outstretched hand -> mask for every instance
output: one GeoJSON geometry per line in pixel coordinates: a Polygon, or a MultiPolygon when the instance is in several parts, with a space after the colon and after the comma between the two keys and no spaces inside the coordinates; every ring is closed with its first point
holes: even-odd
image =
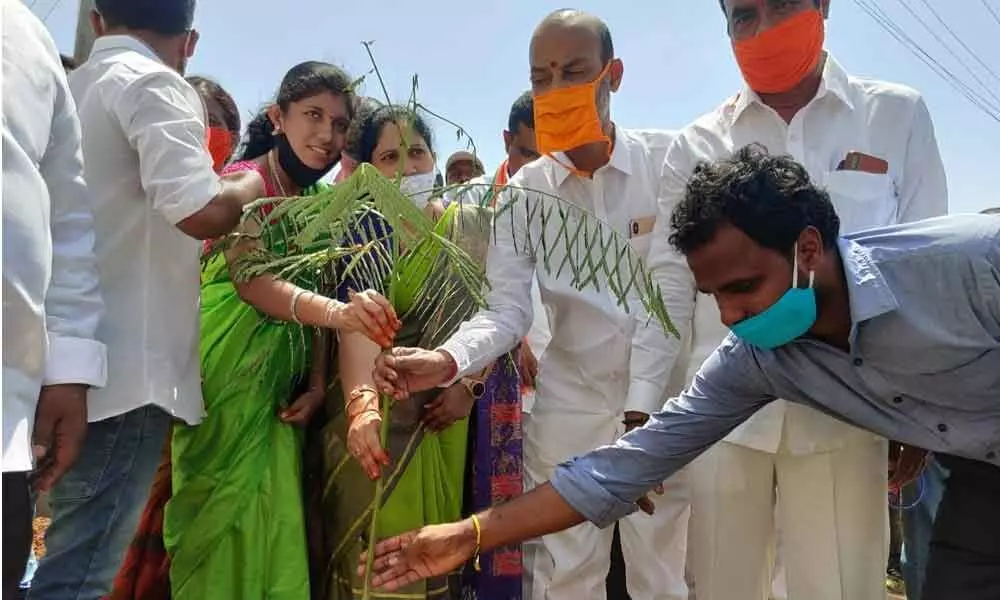
{"type": "MultiPolygon", "coordinates": [[[[471,520],[461,522],[430,526],[382,541],[375,545],[372,579],[372,587],[392,592],[427,578],[444,575],[453,571],[474,556],[476,543],[475,530],[471,520]]],[[[366,577],[367,551],[361,555],[358,576],[366,577]]]]}

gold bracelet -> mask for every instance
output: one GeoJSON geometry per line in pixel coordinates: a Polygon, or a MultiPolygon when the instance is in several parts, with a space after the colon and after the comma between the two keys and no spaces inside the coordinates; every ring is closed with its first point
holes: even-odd
{"type": "Polygon", "coordinates": [[[351,391],[349,395],[348,401],[345,407],[345,413],[349,413],[350,407],[357,401],[364,398],[366,393],[370,393],[374,395],[377,402],[379,394],[377,390],[372,385],[361,385],[351,391]]]}
{"type": "Polygon", "coordinates": [[[353,415],[349,415],[348,420],[348,427],[356,419],[363,415],[369,413],[373,413],[381,417],[382,415],[381,411],[375,407],[369,407],[360,411],[353,415]]]}
{"type": "Polygon", "coordinates": [[[339,336],[339,327],[333,321],[333,315],[343,303],[334,299],[328,299],[325,309],[324,316],[324,324],[326,328],[337,330],[339,336]]]}
{"type": "Polygon", "coordinates": [[[478,515],[474,514],[471,517],[474,527],[476,535],[476,543],[473,564],[474,569],[477,573],[481,571],[480,560],[481,538],[481,524],[478,515]]]}
{"type": "Polygon", "coordinates": [[[297,288],[293,294],[290,305],[291,318],[294,323],[298,324],[302,324],[298,316],[297,311],[297,305],[299,298],[307,291],[301,288],[297,288]]]}

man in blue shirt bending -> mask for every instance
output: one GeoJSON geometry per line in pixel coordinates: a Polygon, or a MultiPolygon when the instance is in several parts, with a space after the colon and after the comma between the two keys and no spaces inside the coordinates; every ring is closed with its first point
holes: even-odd
{"type": "MultiPolygon", "coordinates": [[[[425,577],[449,572],[482,551],[560,530],[587,520],[604,527],[648,503],[643,496],[776,397],[800,402],[891,439],[931,450],[951,472],[937,518],[923,596],[925,600],[982,600],[1000,598],[1000,217],[987,215],[954,216],[865,231],[839,239],[839,220],[826,193],[812,184],[805,169],[789,157],[771,156],[752,146],[738,151],[733,159],[699,166],[690,180],[685,199],[673,211],[671,243],[686,256],[701,292],[714,295],[731,334],[705,363],[689,388],[643,426],[610,445],[561,465],[547,485],[462,522],[424,528],[377,544],[374,584],[391,589],[425,577]]],[[[411,392],[439,385],[454,370],[447,355],[433,350],[397,349],[378,361],[376,379],[384,391],[404,399],[411,392]]]]}

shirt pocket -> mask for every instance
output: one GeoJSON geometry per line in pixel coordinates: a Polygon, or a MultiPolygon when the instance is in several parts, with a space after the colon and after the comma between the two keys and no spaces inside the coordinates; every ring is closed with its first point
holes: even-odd
{"type": "Polygon", "coordinates": [[[652,234],[655,224],[656,216],[646,216],[631,219],[628,224],[627,238],[630,246],[634,254],[645,263],[648,253],[652,238],[652,234]]]}
{"type": "Polygon", "coordinates": [[[898,218],[898,202],[896,197],[892,178],[887,174],[878,174],[859,171],[838,170],[826,173],[825,186],[840,220],[840,231],[842,235],[856,232],[862,230],[896,224],[898,218]]]}

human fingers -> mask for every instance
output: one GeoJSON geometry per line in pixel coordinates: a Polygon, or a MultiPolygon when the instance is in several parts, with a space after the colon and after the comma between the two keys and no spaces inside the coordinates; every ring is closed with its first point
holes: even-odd
{"type": "Polygon", "coordinates": [[[653,515],[655,512],[655,506],[652,502],[646,495],[635,501],[641,511],[648,515],[653,515]]]}

